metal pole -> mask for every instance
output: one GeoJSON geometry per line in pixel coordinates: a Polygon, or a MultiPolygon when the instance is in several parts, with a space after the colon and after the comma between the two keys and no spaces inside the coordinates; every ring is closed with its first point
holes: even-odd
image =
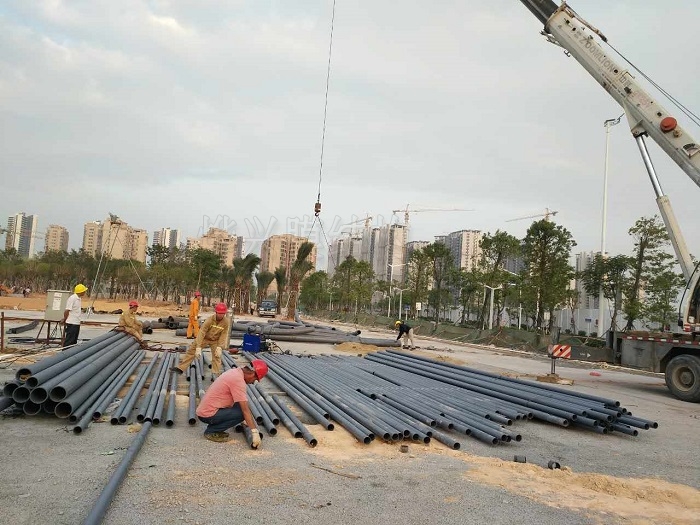
{"type": "Polygon", "coordinates": [[[0,312],[0,352],[4,352],[4,335],[5,331],[4,324],[4,312],[0,312]]]}
{"type": "MultiPolygon", "coordinates": [[[[614,119],[612,120],[606,120],[604,123],[606,133],[605,148],[604,178],[603,183],[603,199],[602,210],[601,233],[601,247],[600,252],[602,258],[605,258],[606,242],[607,207],[608,203],[608,173],[609,145],[610,127],[616,123],[614,119]]],[[[598,337],[602,337],[605,332],[604,327],[604,313],[606,300],[604,294],[602,282],[599,291],[599,299],[598,328],[597,333],[598,337]]],[[[619,124],[619,117],[617,120],[619,124]]]]}
{"type": "Polygon", "coordinates": [[[400,290],[399,307],[399,318],[402,319],[403,319],[403,310],[402,297],[403,289],[400,290]]]}
{"type": "Polygon", "coordinates": [[[389,284],[389,293],[388,310],[387,317],[390,318],[391,316],[391,296],[392,286],[391,286],[393,278],[393,265],[389,264],[390,269],[389,284]]]}

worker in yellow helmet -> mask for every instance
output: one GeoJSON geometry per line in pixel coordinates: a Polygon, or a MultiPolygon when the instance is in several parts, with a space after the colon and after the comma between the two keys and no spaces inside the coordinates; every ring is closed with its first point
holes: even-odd
{"type": "Polygon", "coordinates": [[[409,340],[410,342],[410,349],[415,349],[414,334],[413,328],[406,323],[405,321],[401,320],[397,320],[395,323],[395,327],[399,332],[397,337],[397,341],[403,336],[404,340],[401,348],[409,348],[409,340]]]}
{"type": "Polygon", "coordinates": [[[82,304],[81,299],[89,289],[81,283],[75,286],[73,294],[67,300],[64,312],[63,321],[65,328],[65,333],[64,346],[77,345],[82,317],[82,304]]]}

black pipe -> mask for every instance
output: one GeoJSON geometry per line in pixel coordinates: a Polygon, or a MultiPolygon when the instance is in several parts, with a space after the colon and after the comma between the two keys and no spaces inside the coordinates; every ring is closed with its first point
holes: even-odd
{"type": "MultiPolygon", "coordinates": [[[[170,428],[174,425],[177,391],[180,373],[173,373],[171,380],[171,383],[169,395],[168,407],[166,415],[166,427],[170,428]]],[[[174,366],[177,366],[179,359],[179,354],[176,355],[174,366]]]]}
{"type": "Polygon", "coordinates": [[[37,373],[67,358],[77,354],[106,339],[114,337],[119,334],[115,332],[108,332],[86,342],[79,344],[61,352],[44,358],[37,362],[19,369],[16,373],[16,378],[21,381],[25,381],[28,377],[37,373]]]}
{"type": "Polygon", "coordinates": [[[14,390],[20,386],[21,386],[21,382],[18,380],[14,379],[5,383],[3,387],[3,391],[2,392],[5,397],[11,397],[14,390]]]}
{"type": "Polygon", "coordinates": [[[137,421],[140,422],[144,421],[145,416],[151,399],[155,390],[158,378],[160,377],[166,362],[168,355],[166,352],[162,358],[152,378],[147,391],[139,405],[139,410],[137,414],[137,421]]]}
{"type": "Polygon", "coordinates": [[[38,320],[34,320],[29,323],[16,327],[7,329],[6,332],[8,334],[16,334],[31,330],[37,327],[39,322],[38,320]]]}
{"type": "Polygon", "coordinates": [[[104,382],[112,373],[117,368],[126,360],[131,357],[133,353],[139,346],[137,342],[130,342],[131,346],[124,349],[124,353],[116,357],[113,362],[109,364],[93,376],[81,387],[75,390],[68,396],[62,399],[56,407],[55,413],[58,417],[65,418],[69,416],[73,411],[75,407],[79,406],[83,401],[89,397],[94,390],[104,383],[104,382]]]}
{"type": "Polygon", "coordinates": [[[99,372],[109,366],[119,356],[135,345],[138,346],[131,337],[125,337],[125,340],[121,340],[116,344],[111,346],[109,350],[86,366],[82,368],[60,383],[52,388],[49,392],[49,397],[54,401],[61,401],[83,386],[90,378],[95,376],[99,372]]]}
{"type": "Polygon", "coordinates": [[[129,391],[123,400],[121,405],[112,419],[112,424],[115,424],[114,419],[116,416],[118,424],[125,424],[131,413],[131,412],[139,397],[141,391],[156,363],[158,359],[158,356],[154,356],[150,362],[140,374],[137,379],[132,385],[129,391]]]}
{"type": "Polygon", "coordinates": [[[272,409],[270,408],[268,400],[268,396],[263,395],[263,393],[260,389],[259,385],[255,384],[250,385],[252,393],[253,393],[260,406],[266,413],[272,424],[276,426],[280,423],[279,419],[272,409]]]}
{"type": "MultiPolygon", "coordinates": [[[[306,441],[311,447],[315,447],[318,442],[299,419],[277,395],[272,395],[272,398],[275,403],[291,422],[292,424],[296,426],[306,441]]],[[[370,443],[371,439],[368,437],[362,441],[366,444],[370,443]]],[[[295,432],[295,437],[297,437],[295,432]]]]}
{"type": "Polygon", "coordinates": [[[283,409],[279,406],[277,402],[271,398],[268,403],[273,410],[278,416],[283,425],[287,428],[292,436],[296,438],[302,438],[302,433],[298,426],[290,419],[283,409]]]}
{"type": "Polygon", "coordinates": [[[192,380],[189,384],[189,393],[188,416],[188,423],[191,425],[195,425],[197,420],[196,415],[196,395],[195,384],[192,380]]]}
{"type": "Polygon", "coordinates": [[[167,389],[166,378],[168,377],[171,358],[172,358],[172,354],[169,352],[165,354],[163,364],[160,371],[147,406],[145,412],[144,411],[142,421],[152,421],[155,410],[160,396],[165,396],[167,389]]]}
{"type": "Polygon", "coordinates": [[[101,403],[104,399],[103,397],[110,389],[115,381],[123,374],[125,370],[131,366],[138,357],[139,352],[135,352],[109,375],[102,384],[98,385],[90,395],[77,407],[73,411],[69,416],[69,422],[75,422],[82,418],[88,411],[92,420],[93,410],[97,408],[97,400],[101,403]]]}
{"type": "Polygon", "coordinates": [[[123,366],[120,370],[120,374],[110,383],[101,396],[90,405],[82,417],[73,428],[74,435],[82,433],[92,421],[100,418],[104,410],[112,401],[117,393],[138,366],[146,351],[141,351],[135,353],[133,358],[125,362],[123,366]]]}
{"type": "Polygon", "coordinates": [[[23,412],[27,415],[35,415],[41,412],[42,408],[40,404],[33,403],[32,401],[26,401],[23,405],[23,412]]]}
{"type": "Polygon", "coordinates": [[[100,525],[116,492],[127,473],[128,469],[143,445],[151,428],[151,422],[145,422],[134,440],[127,450],[122,460],[102,491],[91,511],[83,523],[83,525],[100,525]]]}

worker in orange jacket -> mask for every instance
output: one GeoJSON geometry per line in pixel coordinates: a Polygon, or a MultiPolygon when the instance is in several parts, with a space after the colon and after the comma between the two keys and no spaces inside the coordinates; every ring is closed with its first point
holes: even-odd
{"type": "Polygon", "coordinates": [[[195,291],[193,300],[191,301],[189,313],[189,321],[186,335],[188,339],[192,339],[197,337],[199,333],[199,323],[198,318],[200,309],[200,305],[199,298],[201,297],[201,293],[199,291],[195,291]]]}

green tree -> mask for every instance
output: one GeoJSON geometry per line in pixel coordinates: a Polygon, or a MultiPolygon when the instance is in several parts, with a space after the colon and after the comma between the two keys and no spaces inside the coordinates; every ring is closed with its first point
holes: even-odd
{"type": "Polygon", "coordinates": [[[281,314],[281,306],[283,299],[287,282],[287,277],[286,268],[282,267],[278,267],[274,272],[274,279],[276,284],[277,294],[277,314],[281,314]]]}
{"type": "Polygon", "coordinates": [[[320,310],[327,305],[329,297],[329,281],[328,274],[324,271],[319,271],[311,274],[302,281],[301,289],[299,298],[299,302],[307,311],[316,311],[320,310]]]}
{"type": "Polygon", "coordinates": [[[428,296],[429,285],[431,281],[431,258],[423,249],[419,249],[412,252],[409,258],[407,266],[407,285],[410,291],[410,296],[412,297],[411,310],[415,316],[415,302],[425,302],[428,296]]]}
{"type": "MultiPolygon", "coordinates": [[[[520,255],[521,251],[521,243],[517,238],[505,232],[498,230],[493,234],[487,233],[482,239],[480,245],[482,254],[481,258],[478,262],[478,268],[483,280],[482,284],[495,288],[499,286],[504,286],[510,278],[509,274],[503,270],[503,265],[508,258],[520,255]]],[[[484,294],[481,310],[479,317],[479,324],[484,324],[489,306],[490,299],[489,294],[484,294]]],[[[496,290],[488,292],[496,294],[496,290]]]]}
{"type": "Polygon", "coordinates": [[[606,299],[613,305],[611,319],[611,323],[609,330],[614,332],[617,328],[617,316],[621,306],[622,291],[627,281],[627,273],[634,263],[634,260],[628,256],[620,255],[608,258],[603,258],[600,254],[596,254],[595,258],[589,266],[579,274],[584,286],[584,288],[587,294],[597,296],[602,286],[603,294],[606,299]]]}
{"type": "Polygon", "coordinates": [[[631,277],[624,291],[626,298],[623,308],[627,321],[625,330],[633,330],[635,320],[642,318],[643,313],[643,303],[640,297],[641,288],[643,283],[648,281],[655,268],[663,267],[670,256],[664,250],[671,244],[665,227],[658,215],[651,217],[641,217],[628,232],[634,239],[633,265],[631,271],[631,277]]]}
{"type": "Polygon", "coordinates": [[[468,270],[461,268],[454,268],[450,277],[450,283],[454,288],[456,301],[460,308],[461,312],[460,323],[464,324],[471,314],[471,310],[477,297],[477,293],[480,289],[479,278],[476,269],[468,270]]]}
{"type": "Polygon", "coordinates": [[[275,280],[275,276],[272,272],[266,271],[263,271],[256,273],[257,293],[257,304],[259,305],[266,298],[268,289],[271,283],[275,280]]]}
{"type": "Polygon", "coordinates": [[[425,247],[423,250],[430,260],[430,266],[432,271],[433,289],[429,295],[429,300],[435,311],[435,319],[436,325],[439,321],[441,308],[445,305],[449,295],[443,294],[443,290],[449,275],[450,271],[454,264],[452,255],[448,247],[444,243],[436,242],[425,247]]]}
{"type": "Polygon", "coordinates": [[[534,306],[534,323],[537,328],[544,328],[545,311],[549,313],[549,321],[546,327],[550,331],[554,321],[553,311],[558,305],[566,300],[569,283],[575,272],[568,262],[572,249],[576,244],[570,232],[562,226],[544,219],[532,223],[523,241],[523,255],[526,269],[523,273],[523,299],[534,306]]]}
{"type": "Polygon", "coordinates": [[[301,282],[308,273],[313,270],[313,263],[308,259],[312,252],[314,247],[314,243],[306,242],[302,243],[299,247],[296,258],[290,269],[290,278],[289,295],[287,315],[287,319],[291,320],[295,319],[296,310],[300,286],[301,282]]]}
{"type": "Polygon", "coordinates": [[[192,278],[192,282],[195,288],[199,290],[206,299],[208,305],[211,305],[211,297],[214,290],[214,284],[220,281],[221,271],[223,264],[221,256],[209,250],[201,248],[197,248],[193,250],[188,250],[188,259],[192,278]]]}
{"type": "Polygon", "coordinates": [[[645,287],[645,297],[642,309],[642,316],[648,328],[658,328],[662,329],[675,324],[678,318],[678,311],[675,305],[678,294],[685,284],[685,280],[682,274],[678,274],[671,269],[675,264],[670,264],[663,268],[655,270],[649,279],[645,287]]]}

